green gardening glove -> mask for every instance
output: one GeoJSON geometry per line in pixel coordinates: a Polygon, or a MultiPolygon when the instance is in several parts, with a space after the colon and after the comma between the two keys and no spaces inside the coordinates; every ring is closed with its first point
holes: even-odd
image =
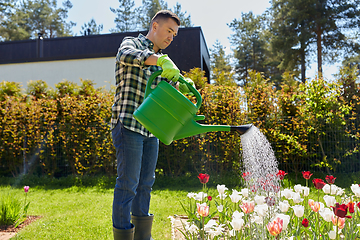
{"type": "Polygon", "coordinates": [[[159,57],[157,61],[157,66],[160,66],[163,70],[162,74],[160,75],[165,78],[166,78],[175,82],[178,81],[180,75],[180,71],[170,58],[166,55],[162,55],[164,56],[159,57]]]}
{"type": "MultiPolygon", "coordinates": [[[[193,95],[193,94],[185,83],[179,83],[179,91],[183,94],[193,95]]],[[[191,85],[196,89],[195,86],[194,82],[189,78],[184,78],[185,81],[191,85]]]]}

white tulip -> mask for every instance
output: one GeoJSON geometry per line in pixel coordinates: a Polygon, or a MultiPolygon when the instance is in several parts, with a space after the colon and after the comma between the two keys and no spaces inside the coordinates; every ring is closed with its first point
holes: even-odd
{"type": "Polygon", "coordinates": [[[244,214],[243,212],[240,212],[236,210],[233,214],[232,216],[233,220],[235,218],[241,218],[245,215],[244,214]]]}
{"type": "Polygon", "coordinates": [[[352,192],[354,193],[356,197],[360,197],[360,186],[357,184],[352,184],[351,187],[352,192]]]}
{"type": "Polygon", "coordinates": [[[251,222],[255,222],[257,224],[263,224],[263,218],[259,216],[255,215],[254,215],[251,220],[251,222]]]}
{"type": "Polygon", "coordinates": [[[194,224],[186,226],[185,225],[185,230],[191,234],[197,234],[199,231],[198,227],[194,224]]]}
{"type": "Polygon", "coordinates": [[[336,232],[333,230],[328,233],[330,239],[335,239],[336,237],[336,232]]]}
{"type": "Polygon", "coordinates": [[[228,190],[227,186],[226,188],[225,185],[219,185],[218,183],[217,188],[217,189],[219,193],[219,195],[223,195],[224,194],[226,190],[228,190]]]}
{"type": "Polygon", "coordinates": [[[305,196],[309,196],[310,188],[308,187],[303,187],[303,195],[305,196]]]}
{"type": "Polygon", "coordinates": [[[328,207],[335,206],[336,200],[334,196],[325,195],[323,198],[327,206],[328,207]]]}
{"type": "Polygon", "coordinates": [[[332,216],[334,216],[334,215],[333,211],[329,208],[324,208],[320,210],[319,209],[319,213],[322,218],[327,222],[331,222],[332,220],[332,216]]]}
{"type": "Polygon", "coordinates": [[[330,185],[329,184],[325,184],[323,188],[321,189],[325,192],[323,193],[330,194],[330,185]]]}
{"type": "Polygon", "coordinates": [[[217,209],[219,212],[223,212],[223,207],[224,209],[223,205],[219,205],[218,207],[217,205],[217,209]]]}
{"type": "Polygon", "coordinates": [[[297,204],[303,201],[303,200],[300,195],[301,194],[296,192],[292,194],[292,200],[293,200],[295,204],[297,204]]]}
{"type": "Polygon", "coordinates": [[[242,229],[240,228],[242,228],[244,224],[244,220],[241,218],[234,218],[230,223],[234,230],[238,231],[242,229]]]}
{"type": "Polygon", "coordinates": [[[303,186],[299,184],[295,185],[294,188],[295,192],[300,193],[303,191],[303,186]]]}
{"type": "Polygon", "coordinates": [[[290,221],[290,217],[289,215],[281,214],[276,214],[275,218],[273,219],[276,219],[278,217],[282,219],[283,221],[283,228],[281,229],[285,230],[287,227],[290,221]]]}
{"type": "Polygon", "coordinates": [[[257,205],[261,205],[265,203],[265,196],[261,196],[257,195],[254,197],[254,200],[257,205]]]}
{"type": "Polygon", "coordinates": [[[203,201],[203,199],[207,197],[207,193],[202,192],[198,192],[200,193],[196,194],[196,196],[194,196],[194,199],[197,201],[203,201]]]}
{"type": "Polygon", "coordinates": [[[279,202],[279,207],[281,212],[286,213],[288,210],[290,206],[287,200],[282,201],[284,202],[279,202]]]}
{"type": "Polygon", "coordinates": [[[234,190],[233,189],[233,193],[230,195],[229,196],[232,202],[234,203],[238,203],[242,198],[242,197],[238,191],[234,190]]]}
{"type": "Polygon", "coordinates": [[[294,193],[292,189],[287,189],[289,188],[285,189],[282,191],[281,190],[281,195],[288,199],[291,199],[292,198],[292,194],[294,193]]]}
{"type": "Polygon", "coordinates": [[[294,211],[294,214],[298,217],[302,217],[304,214],[304,206],[300,205],[296,205],[292,207],[294,211]]]}
{"type": "Polygon", "coordinates": [[[190,198],[195,198],[196,194],[197,193],[191,192],[187,194],[187,197],[190,198]]]}
{"type": "Polygon", "coordinates": [[[262,204],[260,205],[256,205],[254,208],[254,212],[255,212],[261,217],[267,216],[266,215],[266,214],[268,210],[268,205],[266,204],[262,204]]]}
{"type": "Polygon", "coordinates": [[[249,195],[249,189],[245,188],[241,190],[241,195],[242,193],[243,197],[247,198],[249,195]]]}

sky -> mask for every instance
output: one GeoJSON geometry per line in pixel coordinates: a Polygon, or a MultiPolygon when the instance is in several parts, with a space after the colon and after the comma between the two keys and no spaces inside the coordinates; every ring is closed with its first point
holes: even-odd
{"type": "MultiPolygon", "coordinates": [[[[182,7],[182,12],[187,12],[191,17],[192,24],[197,27],[200,26],[203,32],[207,45],[208,49],[212,48],[217,39],[225,48],[227,54],[232,53],[232,49],[229,40],[229,38],[233,32],[227,25],[235,19],[240,19],[242,11],[244,13],[251,11],[257,16],[265,12],[270,6],[269,0],[183,0],[165,0],[168,4],[168,8],[172,9],[176,5],[176,1],[180,3],[182,7]]],[[[93,17],[97,24],[103,24],[103,29],[102,34],[110,33],[110,29],[115,27],[114,19],[116,15],[110,11],[110,7],[115,8],[119,7],[119,0],[71,0],[73,6],[69,11],[67,21],[72,21],[78,24],[72,28],[74,34],[80,35],[81,27],[84,23],[88,23],[93,17]]],[[[323,65],[324,76],[331,79],[331,75],[337,72],[338,64],[333,66],[323,65]]],[[[307,77],[314,77],[316,72],[317,65],[315,60],[307,70],[307,77]]],[[[136,7],[142,5],[142,0],[134,0],[136,7]]],[[[57,0],[59,8],[64,0],[57,0]]]]}

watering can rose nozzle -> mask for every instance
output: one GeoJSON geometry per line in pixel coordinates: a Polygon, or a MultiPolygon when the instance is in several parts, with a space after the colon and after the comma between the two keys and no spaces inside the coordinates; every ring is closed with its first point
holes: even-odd
{"type": "Polygon", "coordinates": [[[253,125],[251,124],[246,124],[248,125],[235,126],[231,126],[230,130],[232,131],[236,131],[241,135],[246,133],[253,125]]]}

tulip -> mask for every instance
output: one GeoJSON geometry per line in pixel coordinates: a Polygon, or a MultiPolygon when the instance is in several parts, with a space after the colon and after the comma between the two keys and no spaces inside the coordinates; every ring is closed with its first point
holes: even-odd
{"type": "Polygon", "coordinates": [[[332,207],[333,209],[334,214],[339,217],[342,218],[346,217],[347,218],[351,218],[351,216],[346,216],[347,212],[347,210],[348,206],[344,204],[342,204],[336,203],[335,207],[332,207]]]}
{"type": "Polygon", "coordinates": [[[266,204],[262,204],[260,205],[256,205],[254,208],[254,212],[255,212],[261,217],[265,217],[267,213],[268,209],[268,205],[266,204]]]}
{"type": "Polygon", "coordinates": [[[238,191],[234,190],[233,189],[233,193],[230,195],[229,196],[232,202],[234,203],[238,203],[242,198],[242,197],[238,191]]]}
{"type": "Polygon", "coordinates": [[[347,204],[347,205],[349,213],[354,213],[355,211],[354,207],[355,203],[351,201],[347,204]]]}
{"type": "Polygon", "coordinates": [[[245,214],[247,214],[253,212],[255,205],[256,204],[252,201],[243,201],[241,206],[240,204],[240,207],[245,214]]]}
{"type": "Polygon", "coordinates": [[[332,210],[328,208],[324,208],[320,210],[319,213],[322,218],[327,222],[331,222],[332,220],[332,216],[333,218],[334,214],[332,210]]]}
{"type": "Polygon", "coordinates": [[[279,202],[279,208],[281,212],[286,213],[288,210],[290,206],[287,200],[282,201],[284,202],[279,202]]]}
{"type": "Polygon", "coordinates": [[[328,233],[330,239],[336,239],[336,231],[332,230],[328,233]]]}
{"type": "Polygon", "coordinates": [[[29,190],[29,186],[24,186],[24,190],[26,194],[29,190]]]}
{"type": "Polygon", "coordinates": [[[350,188],[351,188],[351,189],[355,195],[356,197],[360,197],[360,186],[357,184],[352,184],[350,188]]]}
{"type": "Polygon", "coordinates": [[[211,177],[207,174],[200,173],[198,176],[199,179],[202,184],[206,184],[209,180],[209,177],[211,177]]]}
{"type": "Polygon", "coordinates": [[[276,236],[280,234],[282,230],[283,224],[283,220],[280,218],[276,218],[274,221],[267,224],[267,228],[268,230],[271,235],[276,236]]]}
{"type": "Polygon", "coordinates": [[[356,204],[359,209],[360,209],[360,202],[359,202],[356,204]]]}
{"type": "Polygon", "coordinates": [[[223,212],[224,206],[223,205],[219,205],[218,207],[217,205],[217,209],[219,212],[223,212]]]}
{"type": "Polygon", "coordinates": [[[209,215],[209,206],[206,205],[206,203],[201,204],[197,203],[197,211],[198,213],[201,217],[205,217],[209,215]]]}
{"type": "Polygon", "coordinates": [[[291,199],[293,194],[294,193],[292,189],[289,189],[287,188],[282,191],[281,192],[281,196],[283,196],[287,199],[291,199]]]}
{"type": "Polygon", "coordinates": [[[336,177],[331,176],[333,175],[328,176],[330,175],[326,176],[325,181],[326,179],[327,183],[332,184],[334,184],[336,177]]]}
{"type": "Polygon", "coordinates": [[[286,175],[288,174],[284,171],[282,170],[278,170],[280,171],[275,175],[281,180],[283,180],[285,176],[286,175]]]}
{"type": "Polygon", "coordinates": [[[311,209],[315,212],[318,212],[320,209],[320,203],[318,202],[314,202],[312,203],[314,204],[310,205],[311,209]]]}
{"type": "Polygon", "coordinates": [[[343,229],[345,225],[345,218],[343,218],[335,216],[336,217],[332,217],[332,221],[333,225],[338,227],[339,229],[343,229]]]}
{"type": "Polygon", "coordinates": [[[336,202],[336,201],[335,197],[327,195],[326,194],[323,198],[328,208],[329,207],[334,206],[336,202]]]}
{"type": "Polygon", "coordinates": [[[209,196],[207,197],[208,201],[212,201],[212,196],[209,196]]]}
{"type": "Polygon", "coordinates": [[[305,179],[309,180],[313,174],[311,173],[309,172],[311,171],[303,171],[302,174],[304,178],[305,179]]]}
{"type": "Polygon", "coordinates": [[[313,181],[312,181],[316,189],[318,189],[318,190],[323,188],[325,186],[325,182],[321,179],[313,179],[313,181]]]}
{"type": "Polygon", "coordinates": [[[295,192],[300,193],[303,191],[303,186],[299,184],[297,184],[293,187],[295,191],[295,192]]]}
{"type": "Polygon", "coordinates": [[[243,197],[247,198],[249,195],[249,189],[245,188],[243,189],[241,189],[241,193],[243,196],[243,197]]]}
{"type": "Polygon", "coordinates": [[[303,187],[303,195],[305,196],[309,196],[310,188],[308,187],[303,187]]]}
{"type": "Polygon", "coordinates": [[[302,217],[304,214],[304,206],[300,205],[296,205],[292,207],[294,211],[294,214],[298,217],[302,217]]]}
{"type": "Polygon", "coordinates": [[[234,230],[238,231],[241,230],[241,229],[243,226],[245,222],[244,221],[242,218],[233,218],[231,222],[230,223],[234,230]]]}
{"type": "Polygon", "coordinates": [[[287,227],[290,221],[290,216],[288,215],[283,214],[279,213],[277,214],[276,214],[275,218],[279,218],[283,220],[283,224],[282,229],[285,230],[286,230],[287,227]]]}
{"type": "Polygon", "coordinates": [[[297,204],[303,201],[303,200],[300,195],[299,193],[293,193],[292,196],[292,200],[293,200],[295,204],[297,204]]]}
{"type": "Polygon", "coordinates": [[[246,172],[242,174],[243,179],[246,181],[250,180],[251,176],[251,173],[250,172],[246,172]]]}
{"type": "Polygon", "coordinates": [[[256,195],[254,198],[255,203],[258,205],[264,204],[265,202],[265,196],[262,196],[256,195]]]}
{"type": "Polygon", "coordinates": [[[225,185],[219,185],[218,183],[217,188],[217,189],[220,195],[224,195],[226,190],[228,190],[227,186],[226,188],[225,185]]]}
{"type": "Polygon", "coordinates": [[[306,229],[309,225],[309,220],[305,218],[304,218],[302,222],[302,224],[306,229]]]}

